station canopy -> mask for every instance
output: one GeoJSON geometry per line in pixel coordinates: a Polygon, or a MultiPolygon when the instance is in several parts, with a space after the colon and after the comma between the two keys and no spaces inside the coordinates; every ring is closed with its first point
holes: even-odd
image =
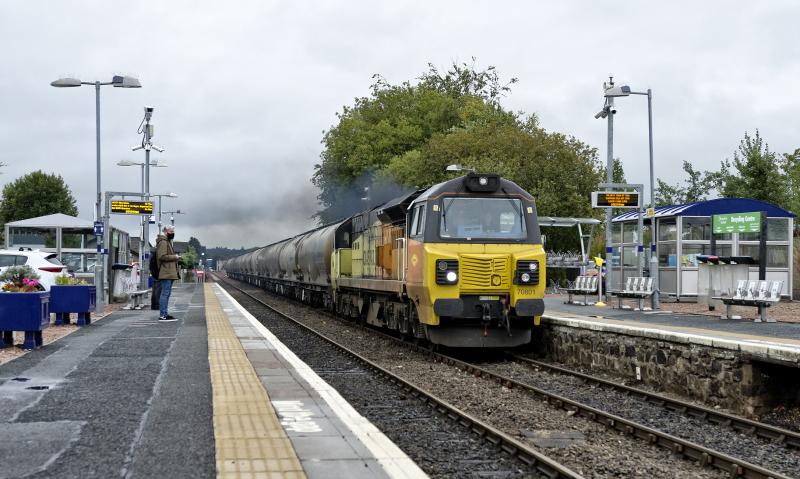
{"type": "MultiPolygon", "coordinates": [[[[679,216],[706,217],[721,214],[766,211],[768,218],[784,218],[795,217],[795,214],[768,202],[745,198],[719,198],[711,200],[677,205],[660,206],[655,208],[655,218],[679,216]]],[[[633,210],[615,216],[611,221],[616,222],[629,221],[637,219],[637,211],[633,210]]]]}

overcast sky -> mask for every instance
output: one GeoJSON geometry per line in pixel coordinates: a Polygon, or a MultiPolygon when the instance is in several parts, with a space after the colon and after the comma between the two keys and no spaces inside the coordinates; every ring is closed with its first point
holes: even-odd
{"type": "MultiPolygon", "coordinates": [[[[367,92],[375,72],[395,83],[418,77],[430,61],[444,71],[451,62],[477,58],[479,68],[494,64],[505,78],[517,77],[520,81],[503,101],[507,108],[538,114],[545,129],[571,134],[606,153],[606,123],[592,118],[602,106],[602,83],[610,73],[636,90],[653,89],[656,176],[673,183],[682,178],[681,163],[685,159],[702,169],[717,168],[721,160],[731,157],[745,131],[759,129],[773,151],[781,153],[800,147],[798,131],[800,60],[800,3],[795,1],[739,2],[607,2],[341,1],[337,2],[255,1],[140,1],[136,2],[0,0],[0,42],[3,46],[0,74],[0,155],[2,184],[37,169],[62,175],[76,196],[81,217],[92,219],[95,190],[94,88],[55,89],[48,82],[69,74],[85,81],[108,80],[116,73],[136,75],[144,87],[138,90],[101,89],[103,189],[139,191],[140,168],[115,166],[118,160],[144,161],[144,153],[129,150],[141,140],[136,132],[146,104],[154,106],[155,143],[167,149],[151,157],[166,160],[170,167],[152,170],[152,193],[176,192],[179,199],[164,199],[164,210],[184,209],[187,214],[176,217],[179,240],[194,235],[205,245],[255,246],[281,239],[311,226],[317,195],[309,180],[320,154],[322,132],[336,121],[335,112],[367,92]]],[[[622,159],[630,182],[648,183],[646,98],[633,97],[617,100],[614,154],[622,159]]],[[[116,216],[113,221],[137,235],[134,221],[116,216]]]]}

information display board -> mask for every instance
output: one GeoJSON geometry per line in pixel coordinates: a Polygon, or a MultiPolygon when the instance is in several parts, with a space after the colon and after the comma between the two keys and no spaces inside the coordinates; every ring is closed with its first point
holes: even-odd
{"type": "Polygon", "coordinates": [[[760,232],[761,226],[761,212],[747,212],[745,213],[721,214],[712,216],[712,230],[714,234],[731,233],[740,233],[749,232],[756,233],[760,232]]]}
{"type": "Polygon", "coordinates": [[[137,201],[111,200],[111,213],[115,214],[138,215],[151,215],[153,212],[153,201],[137,201]]]}
{"type": "Polygon", "coordinates": [[[597,192],[592,192],[592,206],[596,208],[606,207],[619,208],[638,208],[640,205],[640,194],[637,192],[626,192],[604,191],[597,192]]]}

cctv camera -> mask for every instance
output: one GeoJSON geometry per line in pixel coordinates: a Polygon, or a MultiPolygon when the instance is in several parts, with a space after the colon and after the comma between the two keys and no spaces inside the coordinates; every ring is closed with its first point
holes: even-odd
{"type": "Polygon", "coordinates": [[[159,152],[164,152],[164,149],[158,146],[154,145],[152,145],[152,148],[159,152]]]}
{"type": "Polygon", "coordinates": [[[606,109],[604,107],[604,109],[600,111],[594,116],[596,118],[594,119],[606,118],[608,114],[606,109]]]}
{"type": "Polygon", "coordinates": [[[611,108],[610,106],[610,113],[612,114],[616,114],[617,112],[616,108],[612,106],[611,108]]]}
{"type": "Polygon", "coordinates": [[[145,106],[144,108],[146,113],[152,113],[154,111],[154,107],[150,106],[145,106]]]}

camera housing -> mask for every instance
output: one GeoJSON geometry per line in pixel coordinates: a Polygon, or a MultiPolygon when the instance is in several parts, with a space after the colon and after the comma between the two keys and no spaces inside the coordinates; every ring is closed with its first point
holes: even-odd
{"type": "Polygon", "coordinates": [[[154,109],[154,107],[150,106],[146,106],[144,107],[145,113],[153,113],[154,109]]]}

